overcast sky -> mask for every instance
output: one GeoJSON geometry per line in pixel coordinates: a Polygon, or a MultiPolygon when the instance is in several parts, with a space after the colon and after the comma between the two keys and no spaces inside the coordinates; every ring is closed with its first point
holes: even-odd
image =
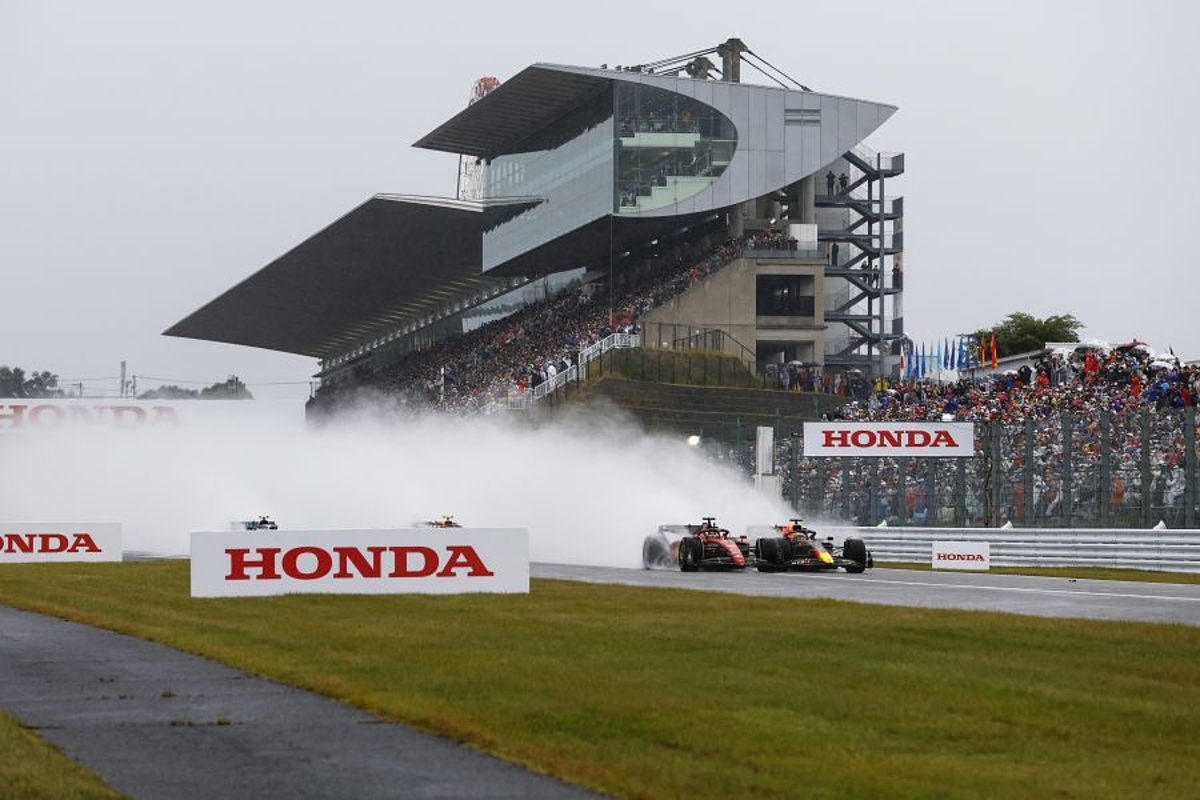
{"type": "Polygon", "coordinates": [[[1135,337],[1188,358],[1200,357],[1194,246],[1200,150],[1197,146],[1200,4],[1188,2],[892,2],[747,4],[733,3],[399,2],[0,2],[0,364],[49,371],[92,392],[115,392],[122,360],[142,391],[167,380],[198,388],[237,373],[260,398],[305,398],[316,360],[236,346],[164,337],[161,332],[377,192],[454,195],[457,158],[412,148],[410,144],[464,107],[473,81],[484,74],[506,79],[536,61],[594,66],[638,63],[686,53],[738,36],[755,52],[814,90],[894,104],[900,111],[866,142],[878,151],[906,153],[906,175],[887,190],[905,196],[905,317],[910,336],[931,340],[1002,321],[1010,313],[1073,314],[1087,325],[1082,335],[1118,342],[1135,337]]]}

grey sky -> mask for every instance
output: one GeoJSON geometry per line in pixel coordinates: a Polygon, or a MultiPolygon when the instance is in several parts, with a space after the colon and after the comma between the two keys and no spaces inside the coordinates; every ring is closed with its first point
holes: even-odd
{"type": "MultiPolygon", "coordinates": [[[[624,65],[686,53],[738,35],[756,52],[815,90],[899,105],[900,111],[867,142],[878,151],[906,153],[907,175],[887,191],[905,196],[905,311],[909,335],[930,341],[1001,321],[1010,312],[1073,313],[1087,325],[1084,335],[1119,341],[1135,336],[1188,358],[1200,357],[1200,338],[1191,317],[1197,298],[1189,203],[1200,177],[1200,152],[1195,146],[1200,5],[1182,2],[862,2],[854,4],[599,4],[532,2],[420,4],[376,2],[304,3],[0,2],[0,272],[5,300],[0,325],[0,363],[53,371],[65,379],[116,377],[123,358],[143,390],[169,379],[212,383],[236,372],[261,397],[305,397],[307,385],[267,386],[274,382],[307,382],[315,360],[234,346],[162,337],[165,329],[377,192],[453,195],[457,158],[411,148],[411,143],[462,108],[475,78],[492,74],[504,80],[532,62],[624,65]],[[731,23],[729,7],[746,16],[731,23]]],[[[86,381],[87,391],[116,393],[116,382],[86,381]]]]}

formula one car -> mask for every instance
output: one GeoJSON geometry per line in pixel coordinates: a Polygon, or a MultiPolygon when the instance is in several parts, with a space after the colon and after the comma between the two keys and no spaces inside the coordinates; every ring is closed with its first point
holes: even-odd
{"type": "Polygon", "coordinates": [[[249,531],[258,530],[277,530],[278,526],[276,522],[272,520],[266,515],[262,515],[258,519],[235,522],[231,524],[231,528],[238,530],[245,530],[249,531]]]}
{"type": "Polygon", "coordinates": [[[793,518],[787,524],[775,526],[775,531],[780,535],[756,539],[755,547],[755,565],[760,572],[778,572],[790,570],[835,570],[842,567],[847,573],[860,573],[873,566],[873,558],[861,538],[847,538],[841,547],[834,546],[832,536],[821,541],[816,532],[804,526],[801,519],[793,518]]]}
{"type": "Polygon", "coordinates": [[[461,524],[455,521],[451,515],[444,515],[439,520],[419,521],[413,524],[416,527],[447,528],[462,528],[461,524]]]}
{"type": "Polygon", "coordinates": [[[691,572],[703,569],[722,570],[741,569],[753,561],[749,537],[732,535],[728,530],[717,526],[713,517],[705,517],[700,525],[661,525],[657,534],[647,537],[643,546],[643,566],[647,569],[678,567],[681,571],[691,572]]]}

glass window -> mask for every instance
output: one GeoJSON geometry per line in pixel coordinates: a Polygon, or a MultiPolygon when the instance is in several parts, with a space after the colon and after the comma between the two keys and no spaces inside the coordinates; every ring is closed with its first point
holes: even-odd
{"type": "Polygon", "coordinates": [[[638,84],[618,82],[616,86],[615,117],[617,151],[614,205],[618,213],[630,213],[667,207],[696,194],[713,184],[729,165],[736,147],[736,131],[731,121],[710,106],[674,92],[638,84]]]}
{"type": "Polygon", "coordinates": [[[814,280],[812,276],[802,275],[761,275],[757,277],[756,296],[756,315],[764,316],[810,317],[814,315],[814,280]]]}

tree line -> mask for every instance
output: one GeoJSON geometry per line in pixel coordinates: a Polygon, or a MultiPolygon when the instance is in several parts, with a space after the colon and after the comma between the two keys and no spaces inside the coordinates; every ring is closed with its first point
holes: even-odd
{"type": "MultiPolygon", "coordinates": [[[[13,398],[53,398],[66,396],[66,392],[59,386],[57,375],[48,371],[35,371],[28,373],[21,367],[0,366],[0,397],[13,398]]],[[[219,399],[253,399],[253,395],[237,376],[230,376],[227,380],[215,383],[201,389],[188,389],[173,385],[167,385],[138,394],[138,400],[219,399]]]]}

